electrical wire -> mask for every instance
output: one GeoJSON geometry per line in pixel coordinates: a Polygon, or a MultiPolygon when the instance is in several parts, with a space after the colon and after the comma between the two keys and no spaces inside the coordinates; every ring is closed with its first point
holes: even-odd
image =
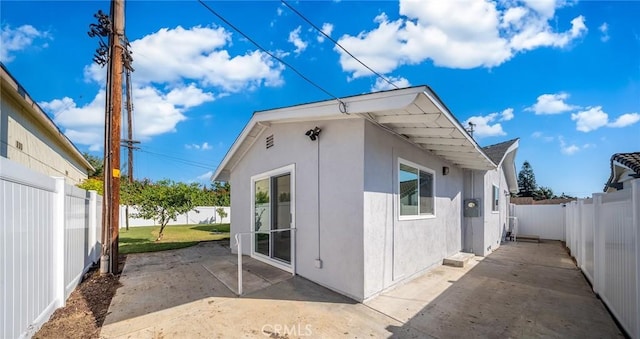
{"type": "Polygon", "coordinates": [[[341,105],[340,109],[342,110],[342,106],[346,107],[346,104],[342,100],[325,89],[307,77],[291,65],[282,59],[271,52],[264,48],[254,40],[247,35],[209,6],[202,0],[198,0],[199,3],[214,15],[249,41],[265,53],[290,69],[303,79],[324,93],[338,101],[341,105]]]}
{"type": "Polygon", "coordinates": [[[341,49],[351,57],[378,77],[397,89],[400,89],[397,85],[379,73],[374,70],[359,59],[350,52],[334,39],[323,31],[300,12],[287,3],[285,0],[280,0],[282,4],[283,4],[295,13],[315,29],[326,38],[333,42],[335,45],[341,49]]]}

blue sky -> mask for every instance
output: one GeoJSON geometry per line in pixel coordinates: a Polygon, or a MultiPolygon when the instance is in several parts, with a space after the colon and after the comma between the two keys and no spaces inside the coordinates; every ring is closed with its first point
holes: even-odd
{"type": "MultiPolygon", "coordinates": [[[[527,159],[532,165],[539,185],[551,187],[557,195],[563,192],[582,197],[601,190],[609,175],[609,159],[613,153],[640,151],[640,22],[640,2],[630,1],[497,0],[451,1],[343,1],[294,1],[289,4],[375,70],[402,86],[427,84],[433,88],[461,122],[476,122],[476,140],[483,146],[521,137],[516,169],[527,159]]],[[[136,152],[136,177],[206,182],[253,112],[331,98],[264,53],[194,1],[126,1],[126,33],[132,45],[134,64],[133,82],[135,138],[142,141],[141,150],[136,152]]],[[[104,70],[91,62],[98,41],[86,35],[96,10],[109,11],[109,2],[1,1],[0,6],[0,59],[80,150],[102,155],[104,70]]],[[[331,94],[340,97],[387,89],[380,79],[366,71],[279,1],[207,1],[208,5],[265,48],[279,56],[331,94]]]]}

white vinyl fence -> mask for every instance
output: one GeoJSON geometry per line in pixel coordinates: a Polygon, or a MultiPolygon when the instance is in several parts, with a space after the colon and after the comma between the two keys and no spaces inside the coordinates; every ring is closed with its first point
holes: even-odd
{"type": "MultiPolygon", "coordinates": [[[[222,207],[226,214],[225,218],[221,218],[217,212],[218,206],[198,206],[191,211],[177,216],[176,219],[169,221],[168,225],[190,225],[205,224],[230,223],[230,207],[222,207]]],[[[148,219],[129,217],[129,223],[130,227],[143,226],[154,226],[159,225],[157,221],[152,219],[148,219]]],[[[126,224],[126,219],[125,206],[120,206],[120,228],[124,228],[126,224]]],[[[130,216],[135,214],[138,211],[133,207],[129,207],[129,212],[130,216]]]]}
{"type": "Polygon", "coordinates": [[[49,318],[56,309],[64,305],[67,298],[91,265],[99,260],[101,231],[101,197],[92,191],[88,192],[66,184],[63,178],[52,178],[35,172],[5,158],[0,158],[0,338],[31,337],[49,318]]]}
{"type": "Polygon", "coordinates": [[[513,215],[518,218],[518,235],[527,235],[538,236],[543,239],[565,240],[564,209],[562,205],[513,205],[513,215]]]}
{"type": "MultiPolygon", "coordinates": [[[[628,334],[633,338],[640,338],[640,179],[635,179],[630,188],[610,193],[595,193],[590,199],[582,199],[566,204],[563,216],[557,217],[554,223],[564,222],[566,244],[575,258],[578,266],[592,284],[594,290],[601,298],[628,334]]],[[[521,225],[531,219],[545,219],[547,216],[535,212],[538,205],[522,205],[515,208],[515,215],[521,225]]],[[[561,237],[547,237],[549,225],[545,225],[532,221],[527,232],[545,238],[562,240],[561,237]]],[[[559,204],[556,208],[563,209],[559,204]]]]}

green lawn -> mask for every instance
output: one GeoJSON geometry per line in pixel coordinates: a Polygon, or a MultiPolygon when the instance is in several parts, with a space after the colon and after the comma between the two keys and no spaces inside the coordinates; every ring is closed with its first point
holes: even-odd
{"type": "Polygon", "coordinates": [[[130,227],[128,231],[124,229],[120,229],[119,244],[119,252],[124,254],[160,251],[166,250],[183,248],[192,246],[202,241],[229,239],[230,235],[229,230],[231,225],[227,224],[200,224],[196,225],[170,225],[165,227],[163,239],[157,242],[154,240],[157,238],[160,226],[134,227],[130,227]]]}

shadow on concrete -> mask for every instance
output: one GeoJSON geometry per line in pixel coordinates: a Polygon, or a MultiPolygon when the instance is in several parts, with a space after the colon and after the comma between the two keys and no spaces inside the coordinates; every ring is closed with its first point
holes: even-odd
{"type": "MultiPolygon", "coordinates": [[[[384,294],[378,300],[371,303],[371,307],[402,322],[402,326],[388,326],[387,330],[393,333],[393,338],[404,338],[417,330],[424,335],[441,338],[456,337],[556,337],[609,338],[624,337],[603,304],[598,300],[581,272],[573,263],[559,241],[544,241],[540,243],[507,243],[487,257],[476,262],[475,266],[465,274],[458,274],[458,279],[444,278],[439,286],[442,291],[431,296],[409,297],[414,303],[404,302],[403,288],[424,289],[435,284],[427,273],[395,291],[384,294]],[[400,303],[409,307],[399,308],[400,303]]],[[[456,270],[444,266],[435,270],[456,270]]]]}
{"type": "MultiPolygon", "coordinates": [[[[237,298],[237,255],[232,255],[227,242],[204,242],[195,246],[177,250],[137,254],[129,254],[120,278],[121,286],[113,298],[105,324],[112,324],[157,313],[162,320],[162,311],[208,300],[212,298],[237,298]]],[[[299,277],[294,277],[289,273],[249,257],[243,255],[243,285],[244,293],[241,299],[263,299],[355,304],[355,301],[299,277]]]]}

